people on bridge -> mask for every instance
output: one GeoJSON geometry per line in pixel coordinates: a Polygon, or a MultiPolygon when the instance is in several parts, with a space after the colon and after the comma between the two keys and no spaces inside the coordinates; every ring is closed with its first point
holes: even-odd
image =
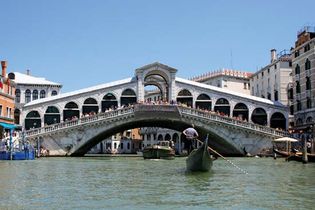
{"type": "Polygon", "coordinates": [[[198,133],[194,127],[194,124],[192,124],[192,127],[190,127],[184,130],[183,133],[185,136],[184,145],[184,149],[187,150],[187,151],[189,155],[190,153],[194,148],[194,140],[198,138],[199,134],[198,133]]]}

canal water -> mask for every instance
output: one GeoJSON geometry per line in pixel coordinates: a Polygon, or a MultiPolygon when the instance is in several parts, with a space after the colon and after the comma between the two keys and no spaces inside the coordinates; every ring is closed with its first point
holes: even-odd
{"type": "Polygon", "coordinates": [[[230,158],[234,163],[249,173],[245,174],[222,159],[216,160],[210,173],[189,173],[185,171],[185,158],[177,158],[173,160],[144,160],[139,157],[94,157],[72,158],[41,158],[34,161],[0,161],[0,209],[126,209],[256,209],[315,209],[315,163],[304,164],[296,162],[286,162],[282,159],[273,160],[272,158],[230,158]]]}

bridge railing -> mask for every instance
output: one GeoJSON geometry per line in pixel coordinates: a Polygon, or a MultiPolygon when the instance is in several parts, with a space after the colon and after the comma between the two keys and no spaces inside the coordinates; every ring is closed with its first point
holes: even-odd
{"type": "Polygon", "coordinates": [[[180,106],[179,105],[179,109],[182,114],[186,114],[199,117],[205,118],[216,121],[238,126],[241,127],[257,131],[263,132],[274,135],[279,136],[283,136],[288,134],[284,131],[279,130],[265,126],[260,125],[249,122],[242,121],[238,120],[228,117],[222,116],[218,114],[201,110],[186,107],[180,106]]]}
{"type": "Polygon", "coordinates": [[[29,130],[25,133],[27,137],[46,133],[53,132],[58,130],[65,129],[76,126],[87,124],[91,122],[101,121],[102,120],[124,115],[134,113],[134,108],[132,105],[131,107],[123,108],[97,114],[85,117],[60,123],[42,127],[34,129],[29,130]]]}

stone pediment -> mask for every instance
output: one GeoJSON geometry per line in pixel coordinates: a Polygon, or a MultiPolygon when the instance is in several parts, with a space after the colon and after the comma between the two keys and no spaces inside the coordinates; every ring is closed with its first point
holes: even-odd
{"type": "Polygon", "coordinates": [[[136,74],[143,73],[145,71],[160,71],[162,70],[166,71],[170,73],[176,73],[177,71],[177,69],[171,67],[164,64],[158,62],[154,62],[154,63],[149,64],[142,67],[136,69],[136,74]]]}

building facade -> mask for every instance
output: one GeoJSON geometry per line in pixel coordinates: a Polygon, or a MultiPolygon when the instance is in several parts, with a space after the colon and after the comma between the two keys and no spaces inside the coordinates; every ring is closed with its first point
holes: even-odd
{"type": "Polygon", "coordinates": [[[293,75],[293,91],[294,109],[295,129],[306,131],[310,129],[314,129],[315,111],[315,28],[306,27],[297,33],[297,39],[294,46],[291,50],[292,55],[293,75]]]}
{"type": "Polygon", "coordinates": [[[246,94],[250,95],[250,83],[249,78],[251,77],[252,73],[235,70],[227,69],[222,69],[216,71],[210,72],[191,78],[191,80],[202,83],[215,86],[244,94],[246,94]]]}
{"type": "Polygon", "coordinates": [[[16,107],[14,113],[15,124],[20,124],[20,114],[25,104],[30,102],[36,100],[57,95],[59,95],[61,91],[62,86],[61,84],[49,81],[44,78],[32,76],[28,69],[26,74],[24,74],[19,72],[15,72],[9,73],[9,77],[14,81],[16,85],[15,94],[15,105],[16,107]]]}
{"type": "Polygon", "coordinates": [[[14,112],[15,106],[14,102],[15,96],[15,83],[8,77],[6,73],[7,71],[7,61],[1,61],[2,72],[0,80],[0,122],[2,122],[10,124],[14,124],[14,112]]]}

